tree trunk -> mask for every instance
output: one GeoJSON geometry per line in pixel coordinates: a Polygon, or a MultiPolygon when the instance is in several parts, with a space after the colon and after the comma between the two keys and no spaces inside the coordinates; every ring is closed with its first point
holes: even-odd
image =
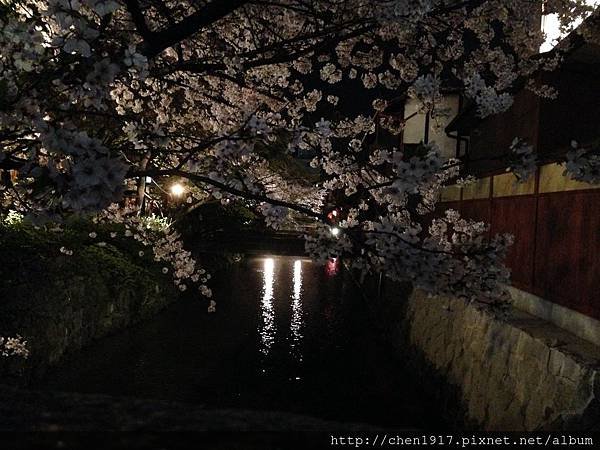
{"type": "MultiPolygon", "coordinates": [[[[145,212],[145,204],[146,182],[146,176],[140,176],[138,180],[137,187],[137,201],[138,215],[142,216],[145,212]]],[[[151,156],[151,152],[147,152],[141,160],[139,165],[140,171],[146,171],[151,156]]]]}

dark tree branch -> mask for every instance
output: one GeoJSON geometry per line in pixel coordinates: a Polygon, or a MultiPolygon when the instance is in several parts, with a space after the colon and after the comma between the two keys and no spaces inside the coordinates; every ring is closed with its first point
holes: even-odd
{"type": "MultiPolygon", "coordinates": [[[[334,48],[338,43],[370,31],[374,28],[374,24],[365,24],[365,25],[345,34],[338,35],[334,35],[328,39],[323,39],[316,42],[303,48],[299,48],[294,51],[287,50],[283,44],[273,55],[253,60],[246,61],[242,64],[244,69],[249,69],[274,64],[279,64],[293,61],[312,52],[327,50],[334,48]]],[[[181,71],[185,71],[195,73],[204,73],[216,71],[223,71],[227,68],[225,64],[221,62],[195,61],[186,61],[174,65],[168,69],[167,73],[181,71]]],[[[261,48],[245,54],[237,55],[240,57],[246,57],[268,52],[266,48],[261,48]]],[[[329,32],[333,33],[341,30],[332,30],[329,32]]]]}
{"type": "Polygon", "coordinates": [[[153,33],[148,27],[146,23],[144,15],[140,7],[138,0],[124,0],[127,9],[130,14],[133,21],[138,31],[145,41],[153,41],[153,33]]]}
{"type": "Polygon", "coordinates": [[[248,3],[248,0],[213,0],[201,9],[192,14],[174,25],[162,31],[154,32],[149,40],[145,40],[142,52],[146,57],[151,58],[155,57],[167,48],[176,44],[198,32],[203,28],[221,19],[245,4],[248,3]]]}

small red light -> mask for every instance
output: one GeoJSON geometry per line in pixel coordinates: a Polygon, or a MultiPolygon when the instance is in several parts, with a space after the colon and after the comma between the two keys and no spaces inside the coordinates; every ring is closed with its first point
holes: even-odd
{"type": "Polygon", "coordinates": [[[325,271],[327,276],[334,276],[338,273],[339,269],[339,264],[336,257],[332,259],[328,260],[325,267],[325,271]]]}

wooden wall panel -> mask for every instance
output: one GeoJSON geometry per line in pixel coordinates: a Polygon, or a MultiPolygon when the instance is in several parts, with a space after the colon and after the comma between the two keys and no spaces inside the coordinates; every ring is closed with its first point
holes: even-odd
{"type": "Polygon", "coordinates": [[[537,247],[535,269],[535,287],[542,297],[590,316],[600,319],[600,238],[600,192],[591,191],[555,193],[539,196],[539,215],[537,227],[537,247]]]}
{"type": "Polygon", "coordinates": [[[500,233],[509,233],[513,235],[515,240],[508,253],[506,263],[512,272],[512,281],[515,286],[529,289],[533,288],[533,277],[535,238],[535,216],[536,198],[532,196],[519,196],[515,197],[497,198],[492,201],[491,214],[491,231],[492,235],[500,233]]]}
{"type": "Polygon", "coordinates": [[[517,287],[556,303],[600,320],[600,189],[568,191],[528,195],[448,202],[440,205],[440,211],[450,208],[459,210],[463,217],[489,223],[491,234],[509,233],[515,236],[515,242],[507,256],[506,264],[512,270],[512,283],[517,287]]]}
{"type": "Polygon", "coordinates": [[[491,204],[489,199],[477,199],[473,200],[464,200],[460,209],[461,215],[465,218],[483,222],[489,224],[491,220],[491,204]]]}

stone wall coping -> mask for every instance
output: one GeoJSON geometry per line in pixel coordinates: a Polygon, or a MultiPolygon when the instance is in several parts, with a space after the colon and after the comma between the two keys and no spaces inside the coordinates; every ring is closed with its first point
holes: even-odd
{"type": "MultiPolygon", "coordinates": [[[[564,354],[580,364],[593,370],[600,371],[600,346],[589,341],[552,322],[539,317],[515,306],[511,307],[506,317],[496,316],[484,307],[479,308],[461,299],[453,298],[450,301],[464,303],[466,307],[472,307],[478,309],[492,320],[502,321],[511,326],[539,341],[549,348],[564,354]]],[[[413,293],[413,297],[423,301],[439,302],[441,308],[448,307],[443,305],[448,302],[448,298],[436,296],[429,297],[426,293],[418,290],[413,293]]]]}
{"type": "Polygon", "coordinates": [[[530,293],[524,291],[511,286],[507,286],[512,298],[514,307],[552,323],[557,326],[575,335],[600,347],[600,321],[571,309],[554,303],[530,293]]]}
{"type": "Polygon", "coordinates": [[[600,347],[571,333],[568,331],[552,323],[523,311],[513,307],[507,320],[508,324],[526,333],[535,339],[543,342],[547,347],[560,352],[568,356],[583,366],[589,367],[591,369],[600,370],[600,347]]]}
{"type": "Polygon", "coordinates": [[[600,430],[598,415],[600,404],[600,347],[548,321],[513,307],[504,316],[478,304],[451,297],[430,297],[417,289],[410,297],[406,317],[410,344],[419,351],[448,384],[459,388],[466,419],[478,424],[485,430],[523,431],[544,430],[600,430]]]}

